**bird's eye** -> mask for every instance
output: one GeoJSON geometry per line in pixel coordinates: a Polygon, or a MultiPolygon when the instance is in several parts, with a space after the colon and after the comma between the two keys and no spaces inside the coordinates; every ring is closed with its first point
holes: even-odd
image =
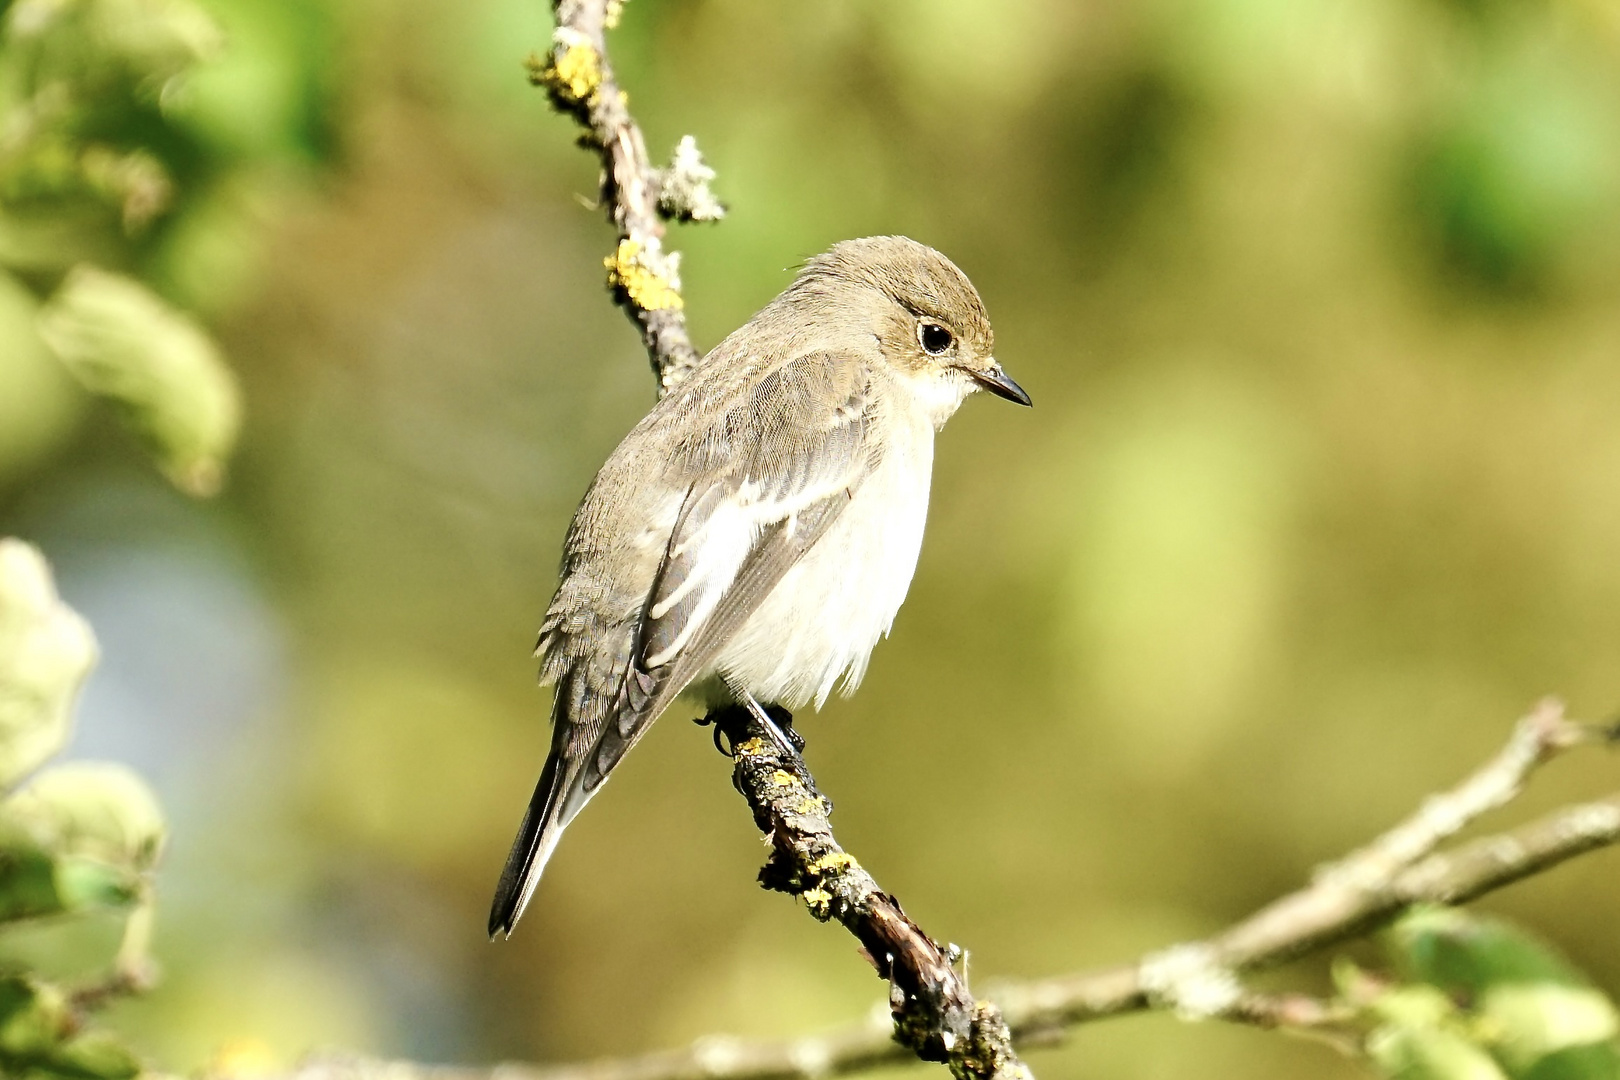
{"type": "Polygon", "coordinates": [[[950,349],[954,340],[952,333],[945,327],[935,322],[926,321],[918,323],[918,340],[925,352],[934,356],[941,356],[950,349]]]}

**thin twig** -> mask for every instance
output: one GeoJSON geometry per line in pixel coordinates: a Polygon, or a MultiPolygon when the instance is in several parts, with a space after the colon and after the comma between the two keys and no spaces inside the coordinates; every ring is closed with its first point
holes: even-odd
{"type": "Polygon", "coordinates": [[[1424,857],[1482,815],[1511,801],[1521,792],[1528,777],[1537,766],[1569,748],[1605,737],[1599,729],[1569,721],[1562,701],[1546,697],[1518,722],[1510,739],[1498,755],[1451,791],[1429,798],[1416,813],[1363,848],[1318,871],[1317,881],[1350,889],[1387,882],[1395,872],[1424,857]]]}
{"type": "MultiPolygon", "coordinates": [[[[999,984],[988,991],[1017,1046],[1047,1044],[1075,1025],[1156,1008],[1186,1016],[1288,1028],[1323,1037],[1336,1045],[1332,1007],[1306,997],[1258,995],[1242,986],[1239,976],[1277,965],[1387,925],[1416,903],[1464,903],[1588,852],[1620,844],[1620,792],[1558,810],[1527,825],[1468,842],[1447,851],[1433,850],[1457,830],[1435,828],[1436,822],[1472,819],[1514,798],[1535,768],[1556,754],[1604,734],[1568,721],[1545,702],[1520,723],[1506,748],[1460,785],[1432,799],[1396,828],[1316,876],[1314,881],[1205,941],[1178,945],[1120,967],[1029,982],[999,984]],[[1385,872],[1378,880],[1343,868],[1375,857],[1385,872]]],[[[299,1069],[298,1080],[687,1080],[817,1080],[915,1060],[912,1051],[895,1042],[887,1014],[875,1014],[865,1022],[783,1042],[707,1037],[687,1048],[651,1055],[563,1066],[502,1065],[492,1068],[442,1068],[399,1062],[325,1059],[299,1069]]],[[[786,784],[771,778],[768,802],[801,798],[814,821],[814,789],[785,768],[786,784]]],[[[800,895],[820,887],[830,903],[839,890],[805,877],[800,895]]],[[[772,860],[778,860],[782,842],[771,816],[772,860]]],[[[756,760],[751,747],[738,758],[737,773],[756,760]]],[[[753,806],[758,778],[742,784],[753,806]]],[[[776,888],[769,863],[761,879],[776,888]]],[[[805,897],[814,912],[820,897],[805,897]]]]}
{"type": "Polygon", "coordinates": [[[706,188],[712,176],[689,137],[682,140],[669,171],[652,166],[642,133],[628,110],[628,95],[618,84],[607,55],[605,33],[616,21],[620,3],[613,0],[554,0],[556,27],[548,54],[529,60],[530,80],[546,88],[555,107],[576,119],[582,130],[581,143],[599,154],[602,164],[600,200],[619,236],[614,252],[604,260],[615,300],[638,326],[663,394],[677,384],[701,359],[689,338],[684,318],[678,254],[663,248],[664,220],[715,220],[724,210],[706,188]]]}
{"type": "Polygon", "coordinates": [[[117,1000],[146,993],[155,987],[158,973],[150,955],[150,946],[155,910],[154,901],[149,888],[145,891],[126,917],[119,948],[111,969],[99,978],[72,988],[69,992],[69,1003],[75,1015],[81,1016],[101,1009],[117,1000]]]}

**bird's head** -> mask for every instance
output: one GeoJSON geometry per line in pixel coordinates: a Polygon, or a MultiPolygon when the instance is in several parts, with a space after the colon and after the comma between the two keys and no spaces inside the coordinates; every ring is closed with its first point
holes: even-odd
{"type": "Polygon", "coordinates": [[[844,294],[864,315],[884,357],[902,373],[956,390],[956,400],[978,388],[1028,407],[1032,400],[1002,369],[994,355],[994,334],[980,296],[965,274],[945,256],[930,247],[901,236],[877,236],[841,242],[808,263],[799,283],[814,283],[832,294],[844,294]]]}

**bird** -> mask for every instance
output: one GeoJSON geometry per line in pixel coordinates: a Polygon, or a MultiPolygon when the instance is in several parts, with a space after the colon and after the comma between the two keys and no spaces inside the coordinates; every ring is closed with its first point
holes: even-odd
{"type": "Polygon", "coordinates": [[[660,714],[682,693],[707,705],[821,707],[835,688],[853,692],[880,637],[886,636],[913,578],[924,532],[936,432],[970,394],[981,389],[1028,407],[1032,400],[995,359],[993,331],[979,294],[964,273],[939,251],[900,235],[846,240],[808,261],[785,290],[707,354],[623,439],[592,481],[566,533],[559,584],[542,620],[537,649],[542,683],[555,685],[551,747],[500,878],[489,917],[489,936],[511,935],[563,831],[660,714]]]}

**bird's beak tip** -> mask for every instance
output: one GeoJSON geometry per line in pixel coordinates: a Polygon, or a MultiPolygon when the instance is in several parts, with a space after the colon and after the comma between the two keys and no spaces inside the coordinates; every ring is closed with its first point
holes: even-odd
{"type": "Polygon", "coordinates": [[[983,371],[974,370],[969,373],[981,387],[1000,397],[1026,407],[1032,407],[1033,403],[1029,395],[1015,381],[1005,374],[999,364],[994,364],[990,369],[983,371]]]}

